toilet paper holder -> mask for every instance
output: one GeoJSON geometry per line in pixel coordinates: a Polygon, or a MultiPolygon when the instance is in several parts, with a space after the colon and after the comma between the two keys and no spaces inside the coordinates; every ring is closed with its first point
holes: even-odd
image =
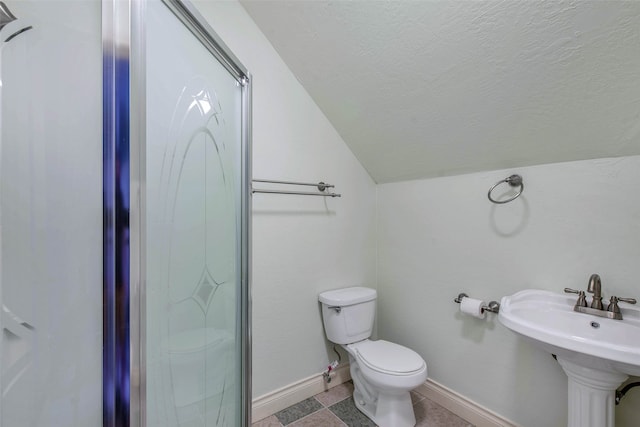
{"type": "MultiPolygon", "coordinates": [[[[486,305],[481,307],[483,311],[488,311],[493,313],[497,313],[499,312],[500,304],[496,301],[491,301],[486,305]]],[[[470,297],[465,293],[460,293],[454,300],[455,303],[461,303],[462,299],[466,297],[470,297]]]]}

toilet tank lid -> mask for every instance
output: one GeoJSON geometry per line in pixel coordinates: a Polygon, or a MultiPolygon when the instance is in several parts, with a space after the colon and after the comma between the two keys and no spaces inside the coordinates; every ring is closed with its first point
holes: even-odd
{"type": "Polygon", "coordinates": [[[323,292],[319,294],[319,301],[324,304],[338,306],[346,306],[374,300],[376,299],[377,293],[375,289],[363,287],[350,287],[348,288],[337,289],[323,292]]]}

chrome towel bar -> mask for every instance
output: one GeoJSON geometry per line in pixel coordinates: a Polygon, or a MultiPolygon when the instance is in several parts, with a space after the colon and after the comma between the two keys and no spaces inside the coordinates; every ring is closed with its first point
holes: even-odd
{"type": "Polygon", "coordinates": [[[256,183],[268,183],[282,185],[312,186],[317,188],[318,192],[311,192],[289,191],[284,190],[252,189],[252,193],[284,194],[299,195],[321,196],[326,197],[341,197],[341,194],[336,193],[329,191],[325,191],[329,188],[334,188],[334,185],[322,182],[316,183],[308,183],[288,181],[273,180],[253,179],[252,182],[256,183]]]}

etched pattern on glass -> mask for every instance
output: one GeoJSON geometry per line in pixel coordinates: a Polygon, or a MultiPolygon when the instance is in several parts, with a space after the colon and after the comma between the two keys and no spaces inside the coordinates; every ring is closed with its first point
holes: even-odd
{"type": "Polygon", "coordinates": [[[0,29],[0,388],[0,426],[96,426],[102,422],[102,126],[102,55],[101,4],[99,0],[42,1],[37,0],[3,0],[5,10],[0,29]]]}
{"type": "Polygon", "coordinates": [[[239,363],[237,338],[238,216],[237,189],[240,110],[240,88],[216,60],[163,5],[158,2],[150,4],[148,20],[148,54],[147,117],[147,378],[148,424],[156,426],[228,426],[237,424],[239,400],[239,363]]]}

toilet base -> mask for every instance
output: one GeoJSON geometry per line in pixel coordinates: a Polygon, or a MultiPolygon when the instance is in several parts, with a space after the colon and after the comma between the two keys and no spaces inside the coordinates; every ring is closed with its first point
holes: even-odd
{"type": "Polygon", "coordinates": [[[409,391],[400,395],[383,395],[379,394],[376,405],[367,405],[363,399],[359,395],[354,389],[354,401],[357,408],[380,427],[415,427],[416,421],[409,391]]]}
{"type": "Polygon", "coordinates": [[[358,365],[350,354],[351,370],[351,376],[354,383],[354,391],[353,395],[355,406],[365,415],[380,427],[414,427],[416,423],[411,397],[409,391],[394,391],[376,390],[364,379],[358,365]]]}

